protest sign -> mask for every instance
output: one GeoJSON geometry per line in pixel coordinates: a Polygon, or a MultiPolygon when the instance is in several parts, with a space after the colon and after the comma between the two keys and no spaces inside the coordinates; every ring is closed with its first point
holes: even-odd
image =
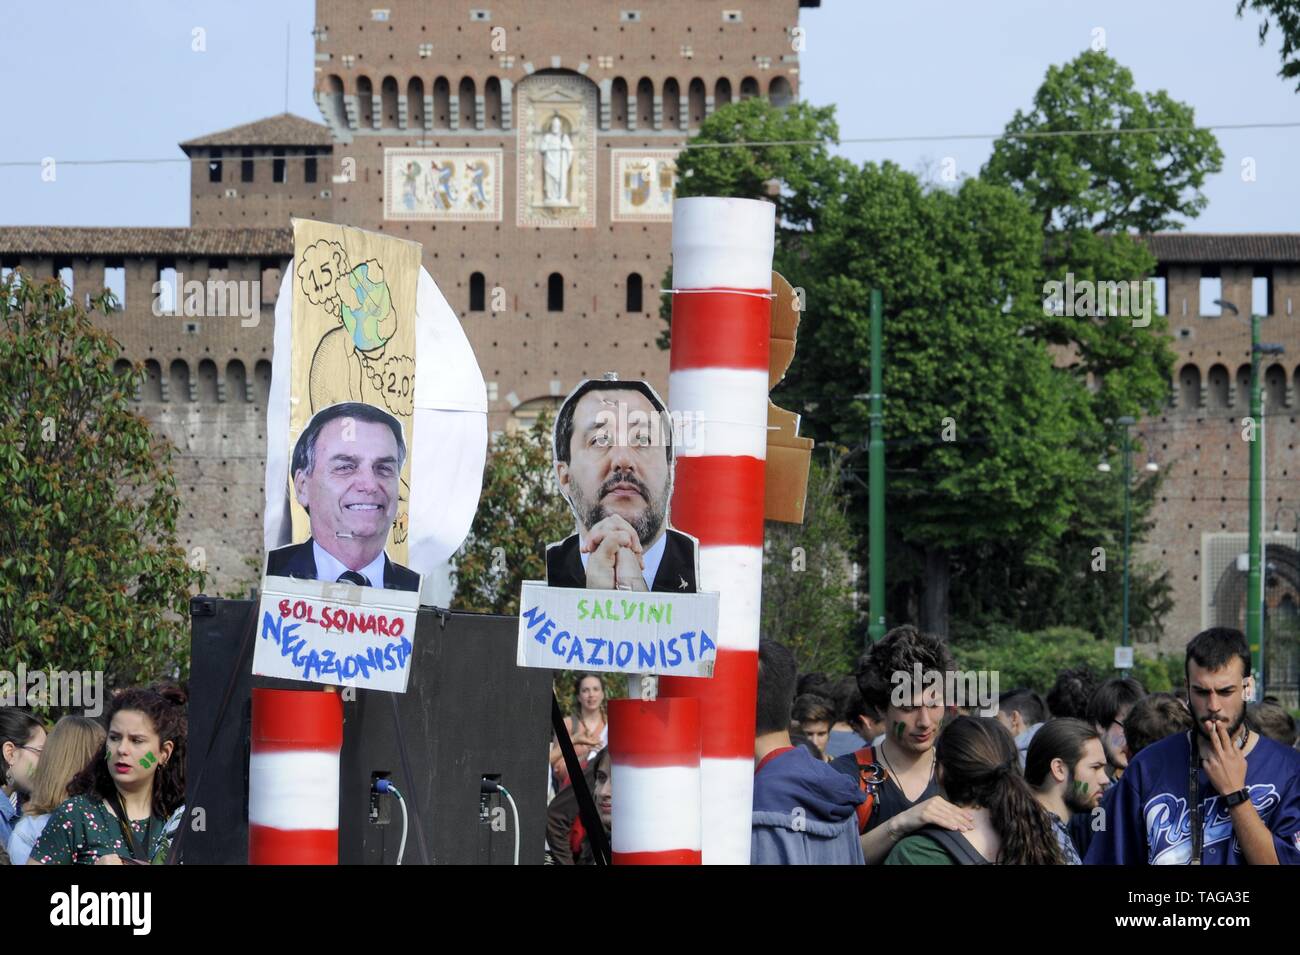
{"type": "Polygon", "coordinates": [[[519,666],[711,678],[716,657],[718,594],[615,591],[546,586],[543,582],[527,581],[522,585],[517,661],[519,666]]]}
{"type": "Polygon", "coordinates": [[[352,584],[269,576],[264,578],[253,664],[254,675],[334,685],[405,693],[409,676],[419,598],[418,592],[364,587],[352,584]]]}
{"type": "Polygon", "coordinates": [[[426,603],[445,603],[451,599],[447,562],[469,530],[478,501],[487,442],[487,398],[482,375],[458,317],[421,263],[419,244],[339,225],[294,219],[295,259],[284,278],[276,305],[272,380],[268,399],[264,545],[269,557],[266,575],[336,580],[344,567],[387,589],[407,589],[423,575],[426,603]],[[313,467],[338,455],[355,457],[348,472],[313,467]],[[365,569],[383,552],[385,563],[365,569]]]}

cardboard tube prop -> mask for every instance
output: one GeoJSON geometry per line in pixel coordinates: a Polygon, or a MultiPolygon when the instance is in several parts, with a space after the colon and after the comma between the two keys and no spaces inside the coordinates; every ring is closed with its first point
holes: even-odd
{"type": "Polygon", "coordinates": [[[612,829],[612,861],[616,865],[700,865],[701,857],[700,710],[698,699],[684,697],[655,701],[624,699],[609,702],[609,741],[611,768],[611,805],[616,815],[612,829]]]}
{"type": "Polygon", "coordinates": [[[249,863],[255,865],[295,864],[302,865],[338,865],[340,755],[343,738],[342,702],[338,693],[254,688],[252,702],[252,732],[249,777],[249,863]]]}
{"type": "MultiPolygon", "coordinates": [[[[672,506],[675,525],[698,539],[700,546],[700,589],[720,592],[717,659],[712,680],[660,679],[660,702],[673,697],[698,697],[701,732],[701,784],[708,797],[702,804],[702,861],[706,864],[749,864],[752,809],[755,713],[765,499],[774,208],[770,202],[716,198],[676,199],[673,215],[673,311],[669,388],[669,410],[695,416],[696,434],[691,446],[680,448],[672,506]]],[[[639,744],[645,750],[654,748],[648,739],[639,744]]]]}

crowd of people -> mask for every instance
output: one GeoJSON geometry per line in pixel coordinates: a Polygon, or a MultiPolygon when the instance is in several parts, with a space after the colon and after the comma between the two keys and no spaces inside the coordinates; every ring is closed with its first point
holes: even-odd
{"type": "Polygon", "coordinates": [[[185,691],[173,683],[124,690],[113,696],[101,721],[74,715],[62,717],[51,729],[29,712],[15,708],[0,709],[0,749],[4,772],[0,803],[0,863],[33,865],[161,863],[167,861],[183,813],[187,724],[185,691]]]}
{"type": "MultiPolygon", "coordinates": [[[[999,694],[996,717],[944,698],[944,674],[955,668],[948,646],[939,638],[902,625],[862,654],[853,676],[800,675],[790,649],[766,638],[759,645],[751,862],[758,864],[1189,864],[1300,864],[1300,753],[1295,718],[1273,697],[1254,702],[1250,651],[1240,631],[1215,627],[1196,636],[1186,647],[1185,686],[1174,693],[1150,693],[1134,678],[1097,679],[1087,666],[1064,670],[1046,694],[1022,686],[999,694]],[[899,674],[938,674],[899,698],[899,674]]],[[[612,805],[603,683],[596,674],[582,674],[576,682],[576,710],[568,722],[608,840],[612,805]]],[[[565,777],[550,805],[547,831],[550,860],[561,865],[594,861],[571,781],[565,777]]],[[[558,740],[552,747],[553,779],[561,775],[558,740]]]]}
{"type": "MultiPolygon", "coordinates": [[[[798,673],[794,656],[784,644],[765,639],[759,643],[751,861],[760,864],[1300,864],[1300,751],[1294,717],[1273,698],[1254,702],[1250,651],[1241,632],[1217,627],[1198,634],[1185,649],[1185,686],[1175,693],[1149,693],[1131,677],[1097,681],[1087,667],[1064,671],[1045,695],[1026,687],[1001,693],[995,717],[943,697],[954,663],[945,641],[907,625],[894,629],[862,655],[851,678],[798,673]],[[899,674],[939,675],[899,694],[899,674]]],[[[67,715],[51,727],[19,708],[0,708],[0,755],[4,762],[0,804],[0,861],[15,864],[116,864],[169,862],[185,799],[186,693],[174,684],[162,683],[115,693],[102,721],[67,715]]],[[[585,673],[574,680],[572,709],[550,751],[547,835],[549,861],[559,864],[594,864],[596,824],[609,845],[614,794],[605,685],[598,674],[585,673]],[[578,810],[585,792],[591,795],[595,815],[578,810]],[[576,766],[584,781],[576,787],[569,771],[576,766]]]]}

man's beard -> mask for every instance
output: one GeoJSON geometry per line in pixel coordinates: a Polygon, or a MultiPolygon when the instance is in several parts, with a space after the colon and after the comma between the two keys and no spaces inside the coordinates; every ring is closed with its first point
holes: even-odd
{"type": "MultiPolygon", "coordinates": [[[[1235,743],[1238,734],[1246,716],[1245,707],[1228,729],[1228,733],[1229,739],[1235,743]]],[[[1196,718],[1196,727],[1200,736],[1209,741],[1211,738],[1204,725],[1207,718],[1196,718]]]]}
{"type": "Polygon", "coordinates": [[[589,501],[574,484],[573,496],[575,509],[585,529],[589,529],[602,520],[614,513],[601,502],[618,484],[629,484],[635,487],[646,503],[645,507],[635,519],[628,519],[643,546],[647,546],[658,535],[664,524],[664,513],[659,501],[667,498],[667,487],[662,498],[657,499],[640,479],[629,472],[614,472],[601,486],[595,497],[595,501],[589,501]]]}

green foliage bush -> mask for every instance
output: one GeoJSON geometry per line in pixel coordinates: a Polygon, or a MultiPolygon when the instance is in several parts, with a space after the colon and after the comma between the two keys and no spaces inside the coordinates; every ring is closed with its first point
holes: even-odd
{"type": "MultiPolygon", "coordinates": [[[[1096,639],[1087,631],[1069,627],[1054,627],[1034,632],[1025,632],[1002,628],[992,628],[953,643],[952,648],[959,669],[997,671],[999,675],[999,690],[1003,692],[1019,687],[1027,687],[1046,695],[1062,670],[1086,664],[1102,680],[1119,674],[1113,667],[1113,643],[1096,639]]],[[[1140,681],[1148,692],[1170,692],[1182,683],[1182,656],[1145,654],[1139,649],[1135,654],[1134,668],[1131,675],[1140,681]]]]}

